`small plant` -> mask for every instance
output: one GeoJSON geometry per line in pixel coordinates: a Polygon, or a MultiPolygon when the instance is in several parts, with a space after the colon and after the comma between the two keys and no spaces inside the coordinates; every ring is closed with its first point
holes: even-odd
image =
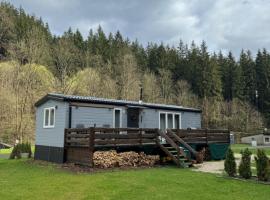
{"type": "Polygon", "coordinates": [[[224,166],[225,171],[228,175],[233,177],[234,176],[236,175],[236,164],[234,154],[232,150],[230,149],[232,148],[229,148],[226,154],[226,156],[224,166]]]}
{"type": "Polygon", "coordinates": [[[252,153],[250,152],[248,148],[244,149],[246,150],[241,151],[242,156],[241,161],[239,167],[239,175],[244,178],[247,179],[251,178],[252,174],[251,169],[251,157],[252,153]]]}
{"type": "Polygon", "coordinates": [[[20,159],[21,157],[21,149],[19,144],[18,144],[14,146],[9,158],[10,159],[16,159],[14,158],[20,159]]]}
{"type": "Polygon", "coordinates": [[[21,157],[21,153],[26,153],[28,154],[28,158],[31,158],[32,154],[31,148],[31,144],[29,143],[21,143],[16,145],[15,145],[10,155],[10,159],[16,159],[14,158],[20,159],[21,157]]]}
{"type": "Polygon", "coordinates": [[[262,149],[258,149],[257,152],[257,156],[255,157],[257,173],[258,180],[263,181],[268,181],[269,179],[270,171],[269,164],[269,160],[265,153],[266,152],[262,149]]]}

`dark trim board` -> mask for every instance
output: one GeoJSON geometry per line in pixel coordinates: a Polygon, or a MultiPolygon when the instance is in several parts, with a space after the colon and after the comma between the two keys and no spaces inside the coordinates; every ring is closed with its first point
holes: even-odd
{"type": "Polygon", "coordinates": [[[35,150],[34,159],[37,160],[41,160],[58,163],[64,163],[64,148],[62,147],[44,146],[42,145],[35,145],[35,150]]]}

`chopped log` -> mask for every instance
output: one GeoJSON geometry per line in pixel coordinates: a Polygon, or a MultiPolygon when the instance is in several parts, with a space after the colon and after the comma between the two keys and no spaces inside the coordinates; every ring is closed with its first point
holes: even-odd
{"type": "Polygon", "coordinates": [[[148,166],[152,166],[156,164],[159,160],[159,156],[153,155],[147,155],[143,152],[139,153],[133,152],[133,151],[117,153],[117,152],[113,150],[111,151],[98,151],[94,153],[94,163],[95,167],[102,168],[124,167],[131,167],[148,166]]]}

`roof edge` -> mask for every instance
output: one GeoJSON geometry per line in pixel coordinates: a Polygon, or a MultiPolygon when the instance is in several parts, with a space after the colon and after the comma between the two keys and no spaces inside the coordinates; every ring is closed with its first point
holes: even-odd
{"type": "Polygon", "coordinates": [[[41,105],[49,100],[51,100],[64,101],[64,98],[53,95],[50,93],[48,93],[48,94],[44,96],[40,99],[34,104],[35,106],[36,107],[37,107],[41,105]]]}
{"type": "MultiPolygon", "coordinates": [[[[35,103],[35,107],[38,107],[44,103],[49,100],[63,101],[70,102],[74,102],[91,103],[107,105],[114,105],[127,106],[131,103],[127,102],[103,102],[93,101],[86,99],[71,99],[72,95],[70,95],[71,97],[65,95],[54,93],[48,93],[48,94],[44,96],[35,103]]],[[[147,103],[143,105],[142,105],[138,103],[138,105],[130,105],[133,106],[142,106],[148,108],[164,110],[174,110],[190,112],[202,113],[202,109],[183,107],[177,107],[179,108],[171,107],[169,106],[174,106],[175,105],[159,104],[153,104],[147,103]]],[[[111,100],[113,99],[108,99],[111,100]]]]}

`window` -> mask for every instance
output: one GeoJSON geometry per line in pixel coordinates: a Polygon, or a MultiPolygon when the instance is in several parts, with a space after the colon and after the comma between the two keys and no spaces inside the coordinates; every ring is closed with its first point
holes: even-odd
{"type": "Polygon", "coordinates": [[[174,123],[175,127],[174,128],[176,129],[180,129],[180,115],[179,114],[175,114],[174,117],[174,123]]]}
{"type": "Polygon", "coordinates": [[[167,122],[168,120],[167,128],[169,129],[173,129],[174,128],[173,125],[173,114],[172,113],[168,113],[167,116],[167,122]]]}
{"type": "Polygon", "coordinates": [[[181,120],[180,113],[161,112],[160,111],[159,122],[159,127],[161,130],[170,129],[180,129],[181,127],[181,123],[180,118],[181,120]]]}
{"type": "Polygon", "coordinates": [[[43,127],[46,128],[54,128],[55,124],[55,107],[50,107],[52,108],[45,108],[44,111],[44,122],[43,127]]]}
{"type": "Polygon", "coordinates": [[[165,130],[166,128],[166,114],[164,113],[160,113],[160,127],[158,127],[162,130],[165,130]]]}
{"type": "Polygon", "coordinates": [[[122,126],[121,114],[122,116],[121,111],[121,109],[114,109],[114,115],[113,120],[114,118],[113,122],[114,128],[121,128],[122,126]]]}
{"type": "Polygon", "coordinates": [[[265,137],[265,143],[269,143],[270,141],[269,137],[265,137]]]}

